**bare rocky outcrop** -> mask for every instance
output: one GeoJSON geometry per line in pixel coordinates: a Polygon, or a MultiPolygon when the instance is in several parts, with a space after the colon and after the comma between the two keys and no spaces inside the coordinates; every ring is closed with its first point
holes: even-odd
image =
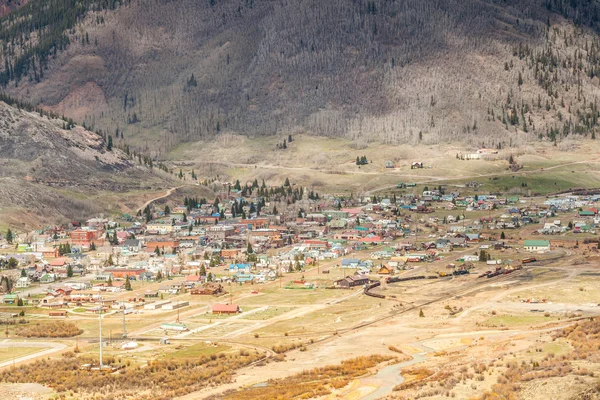
{"type": "Polygon", "coordinates": [[[104,192],[109,193],[124,194],[132,190],[149,189],[160,180],[147,169],[138,166],[128,159],[125,153],[115,147],[108,151],[104,139],[99,135],[80,126],[67,129],[64,121],[13,107],[0,101],[0,219],[23,222],[27,225],[34,224],[36,220],[50,222],[63,219],[84,218],[93,213],[104,212],[110,205],[98,200],[104,192]]]}

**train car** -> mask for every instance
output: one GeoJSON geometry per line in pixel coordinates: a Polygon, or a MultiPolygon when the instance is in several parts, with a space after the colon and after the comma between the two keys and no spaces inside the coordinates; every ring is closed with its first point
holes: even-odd
{"type": "Polygon", "coordinates": [[[457,270],[453,272],[452,275],[456,276],[469,274],[469,271],[467,270],[457,270]]]}
{"type": "Polygon", "coordinates": [[[538,260],[534,257],[530,257],[522,259],[522,263],[524,264],[536,262],[538,260]]]}

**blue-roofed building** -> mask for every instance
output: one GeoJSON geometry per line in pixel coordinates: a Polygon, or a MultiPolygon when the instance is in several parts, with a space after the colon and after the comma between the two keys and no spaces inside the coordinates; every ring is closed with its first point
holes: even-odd
{"type": "Polygon", "coordinates": [[[230,264],[229,269],[230,272],[235,273],[250,273],[251,268],[251,264],[230,264]]]}
{"type": "Polygon", "coordinates": [[[342,262],[341,267],[344,268],[358,268],[361,262],[360,259],[343,259],[342,262]]]}

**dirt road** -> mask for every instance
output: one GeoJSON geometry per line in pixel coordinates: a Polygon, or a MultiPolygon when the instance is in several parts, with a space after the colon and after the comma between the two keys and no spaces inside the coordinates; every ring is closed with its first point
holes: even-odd
{"type": "Polygon", "coordinates": [[[155,201],[165,198],[171,195],[176,190],[189,185],[179,185],[181,186],[174,187],[167,190],[164,194],[151,199],[144,203],[137,211],[142,211],[148,206],[155,201]]]}

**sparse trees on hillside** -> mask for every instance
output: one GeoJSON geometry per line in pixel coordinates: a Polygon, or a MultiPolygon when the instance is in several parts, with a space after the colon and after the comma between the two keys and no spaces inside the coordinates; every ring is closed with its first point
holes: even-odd
{"type": "MultiPolygon", "coordinates": [[[[102,111],[82,122],[108,125],[120,120],[131,135],[138,135],[140,118],[150,127],[166,127],[164,136],[149,145],[167,151],[181,141],[190,141],[228,132],[258,135],[267,132],[275,134],[300,126],[308,132],[326,136],[343,136],[361,146],[376,138],[387,144],[432,144],[460,140],[476,145],[505,148],[540,139],[558,143],[573,135],[593,135],[600,119],[595,99],[600,91],[593,83],[600,73],[599,36],[582,26],[598,27],[596,4],[587,0],[549,0],[542,2],[511,2],[501,5],[471,0],[342,1],[286,0],[271,2],[181,0],[175,3],[156,0],[128,4],[132,12],[111,14],[111,28],[106,27],[102,11],[117,8],[120,3],[85,0],[49,0],[44,8],[29,3],[0,23],[0,85],[11,91],[26,78],[33,82],[58,79],[52,60],[73,43],[86,43],[70,50],[74,56],[91,51],[89,44],[92,36],[109,74],[101,80],[108,103],[123,98],[122,106],[102,111]],[[163,47],[158,44],[150,55],[139,57],[134,46],[154,40],[152,31],[175,27],[175,33],[163,47]],[[233,38],[227,53],[208,61],[204,55],[213,50],[211,41],[188,40],[220,34],[233,38]],[[576,21],[577,25],[553,25],[556,13],[576,21]],[[117,79],[141,64],[139,78],[129,80],[117,79]],[[207,76],[197,79],[193,71],[201,61],[207,76]],[[481,55],[486,69],[473,61],[473,55],[481,55]],[[244,40],[251,35],[257,46],[244,46],[244,40]],[[489,60],[490,50],[497,52],[502,61],[489,60]],[[182,79],[173,79],[171,71],[182,71],[182,79]],[[186,57],[165,57],[173,52],[186,57]],[[449,46],[447,37],[457,37],[449,46]],[[274,85],[273,70],[279,78],[274,85]],[[513,21],[506,26],[498,21],[513,21]]],[[[276,148],[285,149],[293,139],[288,135],[276,148]]]]}

